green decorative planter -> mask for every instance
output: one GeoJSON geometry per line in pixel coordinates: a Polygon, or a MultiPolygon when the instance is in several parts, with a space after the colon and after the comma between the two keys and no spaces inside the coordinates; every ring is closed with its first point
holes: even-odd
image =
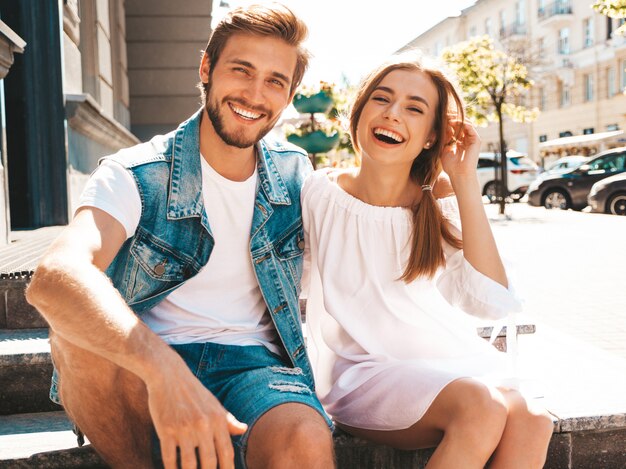
{"type": "Polygon", "coordinates": [[[300,113],[325,113],[329,111],[333,104],[332,98],[322,91],[321,91],[316,94],[308,97],[302,95],[298,93],[294,96],[293,103],[296,110],[300,113]]]}
{"type": "Polygon", "coordinates": [[[299,146],[306,150],[309,154],[325,153],[333,149],[339,142],[339,133],[337,132],[328,137],[323,131],[318,130],[311,133],[301,136],[294,134],[287,136],[287,140],[295,145],[299,146]]]}

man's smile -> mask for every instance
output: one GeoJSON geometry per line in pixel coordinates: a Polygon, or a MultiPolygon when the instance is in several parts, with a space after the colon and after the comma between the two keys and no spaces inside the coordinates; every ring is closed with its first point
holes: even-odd
{"type": "Polygon", "coordinates": [[[245,108],[231,101],[232,102],[228,102],[229,108],[239,117],[245,120],[250,121],[256,121],[267,115],[265,113],[253,111],[245,108]]]}

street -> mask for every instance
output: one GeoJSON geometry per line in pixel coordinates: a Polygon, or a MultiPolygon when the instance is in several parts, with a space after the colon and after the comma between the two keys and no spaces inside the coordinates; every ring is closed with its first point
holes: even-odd
{"type": "Polygon", "coordinates": [[[545,324],[551,328],[626,359],[626,217],[559,210],[547,210],[542,207],[533,207],[523,203],[507,204],[506,212],[510,219],[505,219],[498,215],[498,207],[494,204],[485,206],[502,256],[512,269],[514,287],[525,300],[524,314],[539,326],[545,324]]]}

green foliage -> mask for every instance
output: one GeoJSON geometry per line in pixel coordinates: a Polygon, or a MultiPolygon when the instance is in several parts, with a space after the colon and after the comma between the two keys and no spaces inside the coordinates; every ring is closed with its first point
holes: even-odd
{"type": "MultiPolygon", "coordinates": [[[[596,0],[591,6],[598,12],[606,16],[613,18],[626,18],[626,0],[596,0]]],[[[614,32],[617,34],[626,34],[626,23],[619,28],[614,32]]]]}
{"type": "Polygon", "coordinates": [[[339,142],[336,148],[338,150],[344,149],[353,154],[354,152],[349,135],[347,117],[354,90],[352,87],[339,88],[333,83],[320,81],[319,85],[313,86],[302,86],[297,93],[307,97],[312,96],[320,92],[322,92],[332,99],[333,103],[330,109],[324,114],[312,119],[307,119],[295,126],[291,125],[284,125],[283,128],[286,136],[294,135],[303,136],[311,133],[319,129],[329,137],[339,133],[339,142]]]}
{"type": "Polygon", "coordinates": [[[526,66],[504,52],[495,48],[492,40],[487,36],[473,38],[444,50],[442,56],[444,60],[455,74],[466,101],[468,117],[478,125],[485,125],[490,121],[497,121],[500,114],[507,115],[517,122],[527,122],[535,119],[539,111],[535,109],[529,109],[520,105],[512,104],[534,84],[529,78],[526,66]]]}

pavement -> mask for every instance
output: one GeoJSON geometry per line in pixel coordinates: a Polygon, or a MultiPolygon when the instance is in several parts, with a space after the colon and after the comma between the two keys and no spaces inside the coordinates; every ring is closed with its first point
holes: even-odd
{"type": "MultiPolygon", "coordinates": [[[[485,205],[500,251],[512,276],[515,288],[524,300],[524,312],[517,317],[517,323],[536,323],[536,334],[519,336],[517,361],[514,365],[516,375],[521,379],[521,391],[529,397],[535,397],[558,419],[556,424],[561,432],[626,428],[626,217],[570,211],[550,210],[519,203],[507,205],[505,217],[499,215],[497,205],[485,205]]],[[[625,437],[621,434],[617,443],[626,449],[625,437]]]]}
{"type": "Polygon", "coordinates": [[[515,288],[525,300],[524,313],[538,324],[580,340],[626,361],[626,217],[573,211],[547,210],[542,207],[533,207],[523,203],[507,204],[505,218],[498,214],[498,207],[494,205],[485,205],[501,254],[507,263],[513,275],[515,288]]]}

